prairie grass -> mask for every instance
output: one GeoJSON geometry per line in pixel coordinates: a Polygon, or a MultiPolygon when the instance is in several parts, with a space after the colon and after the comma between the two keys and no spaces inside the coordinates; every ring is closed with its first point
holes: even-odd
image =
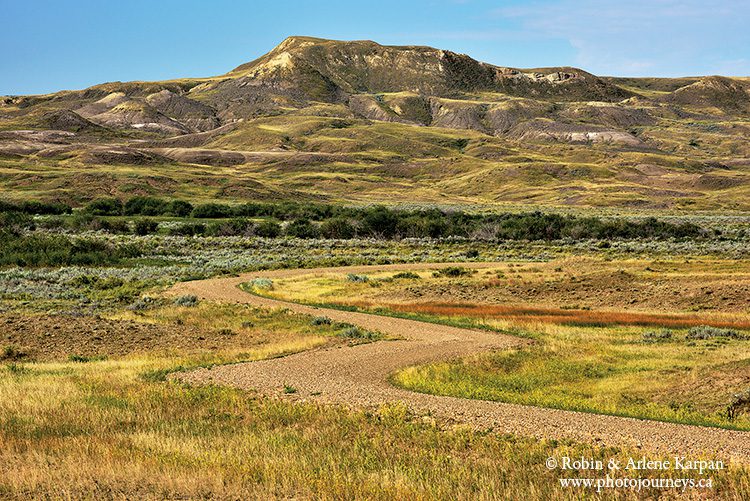
{"type": "MultiPolygon", "coordinates": [[[[192,387],[144,379],[141,374],[199,363],[196,359],[177,355],[173,357],[136,357],[87,363],[43,363],[26,365],[24,371],[0,370],[0,496],[4,498],[127,498],[150,499],[179,498],[267,499],[278,498],[334,499],[576,499],[588,493],[558,488],[559,473],[545,469],[544,460],[550,456],[583,456],[603,459],[632,457],[640,452],[563,442],[537,440],[475,432],[462,427],[443,429],[413,418],[398,403],[372,411],[356,411],[313,404],[258,398],[247,392],[221,387],[192,387]]],[[[750,492],[750,478],[746,469],[733,467],[716,475],[715,495],[741,498],[750,492]]],[[[252,357],[285,352],[286,346],[262,345],[252,357]]],[[[636,499],[634,492],[616,493],[622,499],[636,499]]]]}
{"type": "MultiPolygon", "coordinates": [[[[106,358],[82,357],[63,361],[27,363],[10,359],[0,366],[0,498],[6,499],[276,499],[640,499],[681,493],[615,491],[603,494],[559,488],[560,473],[544,467],[546,457],[588,457],[599,459],[641,457],[642,451],[557,441],[543,441],[436,424],[428,417],[411,416],[402,404],[361,411],[294,401],[295,389],[279,379],[280,399],[264,399],[249,392],[213,386],[190,387],[164,380],[171,371],[280,356],[330,343],[343,343],[338,325],[283,311],[188,301],[191,305],[155,304],[141,310],[110,313],[109,317],[187,327],[212,333],[227,342],[202,347],[175,345],[165,350],[106,358]]],[[[712,419],[731,383],[748,371],[745,340],[699,339],[690,347],[681,337],[649,344],[639,342],[642,329],[627,326],[602,329],[562,326],[534,321],[524,323],[518,332],[540,341],[527,353],[490,354],[454,364],[411,369],[394,376],[422,391],[447,392],[451,374],[464,384],[457,390],[506,397],[510,367],[518,368],[517,389],[529,388],[525,395],[538,395],[539,383],[549,384],[564,405],[595,402],[599,413],[619,394],[629,402],[626,411],[643,412],[643,398],[655,402],[655,418],[664,418],[673,397],[693,390],[694,409],[679,406],[667,420],[712,419]],[[566,352],[573,345],[579,350],[575,360],[566,352]]],[[[711,498],[742,499],[750,498],[750,470],[734,464],[715,476],[711,498]]],[[[509,320],[388,311],[393,314],[494,329],[520,328],[509,320]]],[[[393,276],[372,274],[369,283],[347,285],[377,290],[393,276]]],[[[336,283],[326,293],[331,301],[336,299],[336,283]]],[[[748,428],[741,415],[733,426],[748,428]]],[[[272,295],[285,287],[276,282],[272,295]]]]}
{"type": "MultiPolygon", "coordinates": [[[[740,312],[665,313],[657,311],[596,310],[515,304],[492,304],[424,301],[419,294],[429,294],[431,289],[457,291],[482,291],[488,276],[504,274],[518,276],[524,281],[539,275],[552,279],[565,273],[580,272],[598,264],[612,268],[644,269],[644,262],[607,263],[575,260],[535,264],[506,263],[469,277],[435,277],[428,269],[417,273],[421,278],[416,289],[413,281],[399,280],[384,272],[371,272],[369,284],[351,283],[342,276],[312,275],[279,281],[271,296],[316,305],[510,333],[533,339],[534,345],[520,350],[477,355],[468,359],[408,368],[394,375],[392,382],[414,391],[667,421],[750,430],[750,416],[743,414],[730,419],[727,410],[734,395],[750,386],[749,366],[750,342],[746,337],[750,324],[749,314],[740,312]],[[737,336],[688,339],[688,329],[701,327],[743,329],[737,336]],[[673,335],[655,342],[646,333],[655,327],[674,329],[673,335]],[[399,302],[387,301],[391,297],[399,298],[399,302]],[[408,292],[415,295],[408,303],[408,292]]],[[[658,263],[673,274],[699,277],[726,271],[727,261],[698,263],[658,263]]],[[[657,275],[652,263],[643,275],[657,275]]]]}
{"type": "Polygon", "coordinates": [[[384,307],[361,308],[350,304],[308,302],[316,306],[357,311],[467,328],[478,328],[533,339],[536,345],[520,350],[477,355],[463,360],[431,364],[402,370],[391,378],[394,384],[419,392],[522,404],[716,427],[750,430],[750,414],[729,420],[727,410],[735,393],[750,385],[750,340],[723,338],[704,340],[687,339],[687,330],[657,343],[650,342],[647,329],[638,326],[608,325],[598,322],[580,325],[565,325],[534,318],[481,318],[457,315],[426,313],[418,306],[412,311],[407,304],[395,309],[384,307]]]}
{"type": "Polygon", "coordinates": [[[736,392],[750,384],[749,370],[750,342],[728,338],[696,341],[686,340],[684,332],[656,343],[644,342],[644,329],[628,327],[586,328],[540,323],[524,327],[537,342],[530,347],[519,350],[482,354],[462,360],[408,368],[393,376],[393,381],[400,386],[422,392],[533,405],[691,424],[750,430],[750,415],[741,415],[729,420],[726,410],[736,392]]]}
{"type": "MultiPolygon", "coordinates": [[[[474,204],[486,206],[546,206],[569,210],[571,205],[599,210],[611,207],[632,212],[646,208],[653,210],[747,210],[747,169],[741,165],[725,171],[713,170],[709,179],[718,179],[717,185],[695,186],[694,171],[710,163],[748,156],[743,120],[728,116],[726,123],[689,117],[679,121],[672,118],[653,126],[639,127],[638,136],[660,150],[627,150],[614,145],[575,144],[553,141],[512,141],[468,129],[453,129],[357,119],[338,105],[317,103],[301,109],[283,108],[281,115],[251,118],[200,147],[209,149],[269,152],[267,160],[262,157],[246,165],[210,165],[169,161],[139,165],[86,163],[79,155],[0,159],[0,191],[20,195],[83,200],[99,195],[105,185],[117,197],[138,193],[178,196],[193,201],[222,199],[269,198],[316,200],[323,198],[351,203],[379,203],[385,200],[406,203],[474,204]],[[622,165],[658,167],[672,181],[667,192],[637,168],[624,173],[622,165]],[[306,158],[306,154],[335,154],[330,158],[306,158]],[[19,181],[19,176],[34,177],[33,183],[19,181]],[[282,146],[289,155],[276,150],[282,146]]],[[[37,128],[39,124],[26,112],[12,106],[0,122],[2,130],[37,128]]],[[[470,96],[473,103],[441,99],[441,106],[507,106],[513,101],[486,94],[470,96]]],[[[413,106],[414,96],[385,95],[383,105],[390,103],[414,119],[424,120],[413,106]]],[[[191,93],[196,99],[211,102],[215,89],[191,93]]],[[[548,103],[537,102],[538,112],[551,113],[548,103]]],[[[637,92],[654,96],[655,89],[641,89],[637,92]]],[[[50,109],[49,104],[39,103],[37,112],[50,109]]],[[[151,138],[132,131],[124,136],[151,138]]],[[[597,121],[594,117],[580,116],[576,120],[597,121]]]]}
{"type": "Polygon", "coordinates": [[[199,365],[207,365],[246,360],[254,360],[293,353],[310,349],[335,342],[337,331],[329,325],[313,325],[308,316],[291,313],[285,310],[272,310],[239,305],[205,302],[201,302],[194,306],[185,306],[167,305],[141,311],[131,311],[127,310],[111,315],[115,319],[135,320],[140,322],[191,327],[200,332],[212,333],[213,349],[208,348],[187,350],[177,345],[173,348],[179,353],[190,353],[200,356],[199,365]],[[215,339],[219,336],[223,338],[221,343],[215,339]]]}
{"type": "Polygon", "coordinates": [[[620,311],[599,311],[553,308],[543,308],[513,305],[482,305],[455,303],[380,304],[376,305],[368,302],[355,302],[348,303],[362,308],[380,307],[402,312],[410,312],[428,315],[469,317],[506,320],[513,322],[534,322],[576,326],[613,326],[624,325],[681,328],[707,325],[715,327],[745,329],[750,329],[750,318],[718,318],[704,315],[666,314],[620,311]]]}

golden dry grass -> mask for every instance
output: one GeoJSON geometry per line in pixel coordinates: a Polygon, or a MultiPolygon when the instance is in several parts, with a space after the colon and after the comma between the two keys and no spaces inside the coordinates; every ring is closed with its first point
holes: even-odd
{"type": "MultiPolygon", "coordinates": [[[[624,459],[636,451],[487,434],[460,427],[443,429],[428,421],[416,420],[400,405],[392,405],[370,412],[253,397],[252,393],[220,387],[190,387],[161,381],[159,375],[170,369],[237,359],[237,351],[230,347],[211,353],[140,355],[88,363],[58,362],[4,365],[0,373],[0,497],[10,499],[43,498],[88,499],[271,499],[276,498],[335,499],[576,499],[587,493],[558,487],[559,473],[543,467],[548,456],[579,456],[624,459]]],[[[260,312],[246,334],[257,336],[257,346],[244,349],[243,360],[275,356],[306,347],[315,337],[308,318],[269,311],[264,319],[260,312]]],[[[178,317],[186,324],[238,329],[249,314],[241,307],[204,304],[199,307],[183,309],[157,309],[137,318],[142,321],[172,322],[178,317]]],[[[750,492],[748,471],[735,467],[716,475],[716,494],[730,498],[750,492]]],[[[635,499],[637,494],[627,491],[614,493],[622,499],[635,499]]]]}

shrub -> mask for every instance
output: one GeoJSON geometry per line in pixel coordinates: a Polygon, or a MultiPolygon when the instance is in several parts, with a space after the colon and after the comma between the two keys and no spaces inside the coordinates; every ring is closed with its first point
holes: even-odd
{"type": "Polygon", "coordinates": [[[210,204],[205,204],[194,207],[190,215],[195,218],[227,218],[233,216],[233,212],[231,207],[225,204],[209,203],[210,204]]]}
{"type": "Polygon", "coordinates": [[[120,220],[109,221],[104,219],[93,219],[91,225],[93,229],[99,229],[108,233],[117,234],[124,234],[129,232],[128,224],[124,221],[120,220]],[[98,226],[98,228],[94,227],[98,226]]]}
{"type": "Polygon", "coordinates": [[[178,217],[188,217],[191,213],[193,209],[193,205],[188,202],[181,200],[173,200],[166,205],[165,210],[165,214],[169,214],[178,217]]]}
{"type": "Polygon", "coordinates": [[[439,238],[451,234],[456,234],[463,233],[463,231],[450,232],[449,222],[446,220],[448,216],[441,213],[435,214],[431,213],[427,214],[423,214],[401,217],[396,227],[399,235],[403,237],[422,238],[439,238]]]}
{"type": "Polygon", "coordinates": [[[134,221],[133,230],[134,234],[142,236],[148,235],[156,232],[158,228],[158,222],[153,220],[143,218],[145,219],[139,219],[134,221]]]}
{"type": "Polygon", "coordinates": [[[663,329],[656,331],[648,331],[642,334],[642,341],[645,343],[652,343],[669,340],[673,338],[673,332],[668,329],[663,329]]]}
{"type": "Polygon", "coordinates": [[[420,279],[420,277],[418,274],[411,272],[400,272],[392,276],[395,279],[409,279],[411,280],[416,279],[420,279]]]}
{"type": "Polygon", "coordinates": [[[366,212],[363,218],[363,224],[365,229],[373,236],[384,238],[390,238],[395,234],[398,222],[398,218],[394,212],[384,207],[377,207],[366,212]]]}
{"type": "Polygon", "coordinates": [[[205,233],[206,229],[205,225],[201,223],[186,223],[168,229],[168,233],[171,235],[182,236],[187,236],[202,235],[205,233]]]}
{"type": "MultiPolygon", "coordinates": [[[[158,215],[171,214],[178,217],[192,216],[197,218],[272,217],[285,221],[293,221],[290,236],[301,238],[314,238],[318,234],[308,225],[297,221],[322,221],[320,230],[326,238],[344,239],[353,238],[358,232],[380,238],[408,237],[421,238],[437,238],[473,235],[476,239],[491,240],[514,240],[597,239],[601,240],[646,238],[650,239],[695,238],[709,235],[706,231],[692,223],[672,223],[651,217],[639,220],[621,218],[607,219],[535,212],[521,213],[479,214],[433,209],[406,210],[383,207],[346,207],[331,205],[289,202],[279,203],[249,203],[238,205],[211,203],[195,206],[181,200],[168,201],[153,197],[139,196],[127,200],[124,205],[119,200],[112,198],[94,200],[87,206],[85,212],[96,215],[158,215]],[[303,226],[306,231],[302,232],[295,226],[303,226]]],[[[62,204],[46,204],[39,202],[29,202],[25,205],[0,202],[0,211],[12,211],[34,213],[68,213],[70,208],[62,204]]]]}
{"type": "Polygon", "coordinates": [[[745,391],[734,395],[730,403],[727,408],[727,416],[730,421],[732,421],[736,418],[737,414],[743,410],[750,410],[750,389],[745,391]]]}
{"type": "Polygon", "coordinates": [[[23,365],[14,362],[6,364],[7,370],[12,374],[16,376],[20,376],[28,374],[32,371],[23,365]]]}
{"type": "MultiPolygon", "coordinates": [[[[61,217],[52,216],[54,217],[44,218],[36,223],[36,227],[43,229],[53,230],[57,229],[61,229],[66,227],[66,220],[61,217]]],[[[0,214],[0,218],[3,216],[0,214]]]]}
{"type": "Polygon", "coordinates": [[[320,232],[323,237],[331,239],[353,239],[356,233],[355,228],[347,218],[339,217],[328,219],[321,224],[320,232]]]}
{"type": "Polygon", "coordinates": [[[315,326],[326,325],[330,325],[332,324],[332,320],[328,317],[324,316],[318,316],[313,318],[311,324],[315,326]]]}
{"type": "Polygon", "coordinates": [[[0,354],[0,359],[14,361],[21,360],[27,357],[27,354],[15,345],[11,344],[4,347],[0,354]]]}
{"type": "Polygon", "coordinates": [[[71,216],[68,221],[68,225],[71,229],[80,230],[92,229],[92,226],[97,219],[95,216],[89,213],[85,212],[78,211],[71,216]]]}
{"type": "Polygon", "coordinates": [[[320,234],[318,228],[307,219],[301,218],[295,220],[287,226],[285,233],[289,236],[304,239],[308,239],[317,238],[320,234]]]}
{"type": "MultiPolygon", "coordinates": [[[[109,252],[112,250],[105,241],[84,238],[73,241],[70,251],[70,255],[75,256],[82,256],[82,258],[77,260],[82,262],[79,264],[84,264],[85,261],[88,261],[86,255],[101,255],[109,252]]],[[[89,263],[93,265],[97,263],[89,263]]]]}
{"type": "Polygon", "coordinates": [[[20,211],[28,214],[43,215],[55,215],[70,214],[72,211],[72,206],[58,202],[25,201],[20,204],[20,211]]]}
{"type": "Polygon", "coordinates": [[[85,212],[95,215],[103,216],[122,215],[123,213],[123,204],[118,198],[102,198],[101,199],[97,199],[89,203],[85,208],[85,212]]]}
{"type": "Polygon", "coordinates": [[[174,304],[185,307],[192,307],[198,305],[198,300],[197,296],[193,295],[183,295],[174,299],[174,304]]]}
{"type": "Polygon", "coordinates": [[[132,311],[140,311],[145,310],[153,306],[155,302],[152,298],[146,296],[138,299],[126,308],[132,311]]]}
{"type": "Polygon", "coordinates": [[[33,215],[56,215],[69,214],[73,211],[71,206],[60,202],[47,202],[27,200],[17,203],[0,200],[0,212],[18,212],[33,215]]]}
{"type": "Polygon", "coordinates": [[[123,207],[123,211],[124,215],[135,215],[154,216],[163,215],[166,211],[168,203],[163,200],[154,197],[138,196],[126,201],[123,207]]]}
{"type": "Polygon", "coordinates": [[[263,221],[254,228],[254,234],[260,237],[271,238],[276,238],[281,234],[282,230],[281,226],[277,222],[273,221],[263,221]]]}
{"type": "Polygon", "coordinates": [[[269,290],[273,289],[273,280],[266,278],[256,278],[247,283],[253,289],[265,290],[269,290]]]}
{"type": "Polygon", "coordinates": [[[372,331],[366,330],[356,326],[350,326],[339,332],[337,335],[344,338],[351,339],[359,339],[374,340],[379,338],[378,334],[372,331]]]}
{"type": "MultiPolygon", "coordinates": [[[[86,207],[86,213],[97,215],[158,215],[171,214],[181,218],[190,215],[197,218],[272,217],[285,221],[293,221],[290,236],[301,238],[315,238],[317,234],[310,226],[296,221],[322,221],[320,232],[327,238],[344,239],[353,238],[358,232],[380,238],[408,237],[419,238],[437,238],[472,235],[478,239],[520,240],[591,239],[601,240],[646,238],[650,239],[695,238],[708,235],[706,231],[693,223],[671,223],[651,217],[639,220],[625,219],[607,219],[535,212],[521,213],[479,214],[433,209],[408,210],[392,209],[383,206],[358,208],[319,204],[302,204],[294,202],[274,203],[249,203],[238,205],[211,203],[195,206],[181,200],[168,201],[153,197],[139,196],[127,200],[123,206],[117,199],[97,199],[86,207]],[[294,228],[299,225],[309,231],[303,233],[294,228]]],[[[33,213],[68,213],[70,207],[36,202],[25,205],[0,202],[0,212],[12,210],[33,213]]]]}
{"type": "Polygon", "coordinates": [[[253,227],[251,220],[240,218],[233,218],[231,220],[219,223],[214,223],[209,226],[205,232],[213,236],[236,236],[249,235],[253,227]]]}
{"type": "Polygon", "coordinates": [[[347,280],[351,282],[360,283],[364,283],[369,281],[369,277],[368,276],[363,274],[359,274],[349,273],[347,276],[347,280]]]}
{"type": "Polygon", "coordinates": [[[20,235],[21,232],[25,230],[34,229],[34,225],[33,218],[26,214],[19,212],[2,212],[0,215],[0,237],[2,234],[13,235],[20,235]]]}
{"type": "Polygon", "coordinates": [[[685,339],[692,340],[704,340],[719,337],[723,337],[735,339],[741,339],[745,337],[738,331],[731,329],[726,329],[709,326],[697,326],[689,329],[685,339]]]}
{"type": "Polygon", "coordinates": [[[0,212],[20,212],[19,207],[19,205],[10,201],[0,199],[0,212]]]}
{"type": "Polygon", "coordinates": [[[93,277],[94,279],[91,284],[92,288],[99,290],[109,290],[124,286],[125,282],[122,278],[116,277],[109,277],[105,278],[93,277]]]}
{"type": "Polygon", "coordinates": [[[101,355],[93,356],[88,356],[76,354],[72,354],[68,356],[68,362],[82,363],[86,363],[95,361],[99,361],[106,360],[106,356],[101,355]]]}
{"type": "Polygon", "coordinates": [[[167,380],[167,376],[175,372],[179,372],[187,369],[182,365],[165,368],[146,371],[140,374],[139,375],[139,379],[146,382],[151,382],[155,383],[160,382],[164,382],[167,380]]]}
{"type": "Polygon", "coordinates": [[[335,129],[339,129],[351,127],[353,125],[352,122],[346,120],[338,119],[334,119],[329,122],[328,126],[335,129]]]}
{"type": "Polygon", "coordinates": [[[445,267],[447,268],[442,268],[434,272],[433,275],[435,277],[457,277],[469,275],[473,272],[472,271],[462,267],[445,267]]]}
{"type": "Polygon", "coordinates": [[[114,247],[103,241],[85,238],[73,240],[61,235],[42,235],[34,234],[26,236],[14,235],[0,231],[0,265],[13,265],[23,267],[58,266],[71,265],[94,265],[117,264],[122,258],[135,257],[141,253],[136,247],[127,245],[114,247]]]}

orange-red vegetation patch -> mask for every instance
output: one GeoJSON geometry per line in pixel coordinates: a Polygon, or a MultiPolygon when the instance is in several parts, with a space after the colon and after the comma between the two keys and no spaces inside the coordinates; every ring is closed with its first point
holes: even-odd
{"type": "Polygon", "coordinates": [[[545,308],[507,305],[481,305],[454,303],[410,303],[374,304],[366,302],[348,303],[362,308],[384,307],[394,311],[446,316],[458,316],[500,319],[513,321],[550,323],[575,326],[595,326],[626,325],[681,328],[703,325],[726,328],[750,329],[750,321],[712,318],[708,316],[695,314],[660,314],[635,312],[545,308]]]}

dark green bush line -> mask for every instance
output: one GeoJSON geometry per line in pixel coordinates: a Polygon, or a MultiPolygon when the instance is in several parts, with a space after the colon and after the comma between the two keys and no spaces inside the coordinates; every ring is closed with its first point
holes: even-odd
{"type": "Polygon", "coordinates": [[[270,203],[249,203],[234,205],[211,203],[194,206],[179,200],[168,201],[149,197],[134,197],[123,203],[117,199],[99,199],[86,206],[85,212],[97,215],[141,215],[145,216],[168,215],[206,219],[235,219],[230,222],[212,226],[191,225],[176,231],[180,234],[244,235],[277,236],[282,232],[274,221],[251,229],[252,224],[244,219],[249,218],[269,218],[289,222],[285,230],[286,235],[299,238],[325,238],[348,239],[360,237],[396,238],[400,237],[437,238],[454,236],[483,238],[489,240],[552,240],[568,238],[576,239],[693,238],[701,236],[705,233],[699,226],[689,223],[675,224],[651,218],[640,221],[624,220],[605,220],[595,217],[582,217],[536,212],[531,213],[471,214],[459,211],[442,211],[437,209],[407,210],[390,209],[381,206],[367,207],[349,207],[328,204],[270,203]]]}
{"type": "MultiPolygon", "coordinates": [[[[95,216],[169,216],[202,219],[230,219],[212,223],[188,222],[169,231],[174,234],[191,236],[196,235],[229,236],[237,235],[273,237],[284,235],[299,238],[351,239],[356,238],[432,238],[461,237],[492,241],[496,240],[621,239],[666,239],[697,238],[710,235],[707,231],[692,223],[672,223],[651,218],[641,220],[607,219],[535,212],[525,213],[471,214],[459,211],[444,211],[436,209],[405,210],[391,209],[381,206],[353,207],[325,204],[301,204],[294,202],[272,203],[249,203],[234,205],[211,203],[194,206],[182,200],[166,200],[152,197],[136,196],[124,202],[116,198],[104,198],[95,200],[74,216],[73,228],[102,230],[114,233],[131,232],[127,222],[100,220],[95,216]],[[255,223],[249,218],[265,218],[263,223],[255,223]],[[284,230],[277,221],[286,221],[284,230]]],[[[133,232],[144,235],[155,232],[158,226],[144,219],[134,221],[133,232]]],[[[31,209],[31,204],[28,210],[38,214],[42,209],[31,209]]],[[[52,221],[44,224],[56,224],[52,221]]]]}
{"type": "Polygon", "coordinates": [[[247,219],[235,218],[228,221],[211,223],[207,224],[201,223],[186,223],[169,229],[169,234],[173,235],[192,236],[196,235],[219,236],[256,236],[268,238],[273,238],[281,236],[283,232],[280,224],[274,221],[264,221],[257,223],[247,219]]]}
{"type": "Polygon", "coordinates": [[[103,198],[94,200],[83,208],[84,212],[102,216],[113,216],[126,215],[191,217],[205,219],[220,219],[250,217],[267,217],[285,220],[292,220],[300,218],[310,219],[319,221],[340,215],[355,216],[360,210],[333,205],[321,204],[301,204],[294,202],[229,204],[215,203],[210,203],[194,206],[188,202],[181,200],[166,200],[152,197],[136,196],[125,201],[115,198],[103,198]]]}
{"type": "Polygon", "coordinates": [[[338,216],[318,222],[303,218],[293,219],[284,228],[274,220],[255,223],[249,219],[237,218],[227,221],[207,224],[199,223],[186,223],[170,230],[171,234],[190,235],[232,236],[237,235],[272,237],[282,235],[305,239],[317,238],[338,239],[367,238],[395,239],[404,238],[435,238],[458,237],[490,241],[517,240],[549,240],[570,239],[574,240],[597,239],[603,240],[618,239],[628,240],[641,238],[666,239],[700,238],[708,235],[704,230],[693,224],[671,224],[651,218],[641,221],[606,221],[595,218],[579,218],[538,213],[477,216],[463,214],[419,213],[376,208],[357,217],[338,216]]]}
{"type": "Polygon", "coordinates": [[[58,202],[25,201],[21,202],[12,202],[0,200],[0,212],[14,212],[35,215],[55,215],[70,214],[72,211],[72,206],[58,202]]]}
{"type": "Polygon", "coordinates": [[[172,200],[170,201],[152,197],[136,196],[123,203],[120,199],[114,198],[103,198],[95,200],[90,203],[84,208],[84,212],[95,215],[105,216],[126,215],[161,216],[166,215],[180,217],[189,217],[194,209],[191,203],[181,200],[172,200]]]}

